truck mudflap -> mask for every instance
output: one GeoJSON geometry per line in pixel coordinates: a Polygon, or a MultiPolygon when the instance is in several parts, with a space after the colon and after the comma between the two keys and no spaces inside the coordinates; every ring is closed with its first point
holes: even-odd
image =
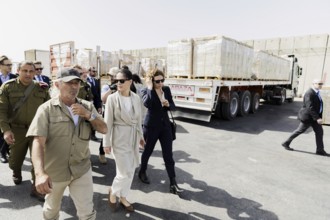
{"type": "Polygon", "coordinates": [[[175,111],[173,111],[173,116],[176,117],[182,117],[197,120],[208,122],[210,122],[212,114],[211,112],[207,111],[198,110],[194,109],[190,109],[178,107],[177,106],[175,111]]]}

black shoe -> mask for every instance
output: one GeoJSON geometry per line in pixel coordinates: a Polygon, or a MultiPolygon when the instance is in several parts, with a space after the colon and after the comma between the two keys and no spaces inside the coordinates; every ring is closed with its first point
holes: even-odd
{"type": "Polygon", "coordinates": [[[103,140],[101,138],[97,138],[94,134],[92,137],[91,135],[91,140],[98,142],[101,142],[103,140]]]}
{"type": "Polygon", "coordinates": [[[21,171],[13,171],[13,175],[12,178],[15,184],[16,185],[20,184],[22,182],[22,178],[21,171]]]}
{"type": "Polygon", "coordinates": [[[289,146],[288,144],[284,143],[282,143],[282,145],[286,150],[293,151],[294,149],[290,147],[289,146]]]}
{"type": "Polygon", "coordinates": [[[317,155],[326,156],[330,156],[330,153],[329,155],[326,151],[322,150],[324,151],[317,151],[316,153],[317,155]]]}
{"type": "Polygon", "coordinates": [[[8,163],[8,160],[6,155],[1,154],[0,157],[1,164],[2,163],[8,163]]]}
{"type": "Polygon", "coordinates": [[[170,185],[170,193],[178,195],[176,194],[178,194],[183,192],[183,188],[182,190],[180,187],[179,188],[177,184],[172,184],[174,185],[170,185]]]}
{"type": "Polygon", "coordinates": [[[150,182],[145,172],[141,173],[143,172],[139,172],[138,177],[139,175],[139,178],[142,182],[146,184],[150,184],[150,182]]]}

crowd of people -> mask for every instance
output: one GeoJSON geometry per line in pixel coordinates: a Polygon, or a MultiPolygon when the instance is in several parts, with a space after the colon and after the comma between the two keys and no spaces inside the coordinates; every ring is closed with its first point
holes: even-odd
{"type": "MultiPolygon", "coordinates": [[[[96,213],[93,202],[93,184],[89,145],[90,140],[99,142],[99,163],[107,164],[106,154],[112,154],[116,167],[116,174],[106,193],[108,197],[108,206],[114,212],[121,206],[128,212],[134,212],[134,205],[127,200],[134,177],[135,171],[139,167],[137,174],[138,178],[142,183],[150,184],[151,182],[147,173],[148,163],[157,142],[159,141],[169,181],[169,192],[175,194],[183,193],[183,189],[179,187],[176,180],[175,163],[173,156],[173,137],[168,112],[175,109],[170,88],[164,85],[165,77],[164,73],[158,69],[154,69],[147,73],[144,84],[137,74],[133,74],[127,66],[114,67],[109,70],[110,82],[101,87],[100,79],[96,77],[96,67],[87,67],[76,65],[69,68],[62,68],[53,79],[42,74],[43,68],[41,61],[24,61],[18,64],[18,74],[11,73],[12,61],[6,56],[0,56],[0,161],[4,164],[8,163],[11,170],[13,183],[17,185],[22,184],[22,167],[28,150],[32,161],[31,171],[32,181],[30,195],[43,202],[43,219],[58,219],[64,190],[68,188],[72,199],[75,205],[79,219],[96,219],[96,213]],[[96,137],[96,132],[103,134],[103,138],[96,137]]],[[[298,116],[300,122],[299,126],[288,139],[282,143],[284,149],[292,151],[291,142],[310,127],[314,129],[316,142],[316,154],[323,156],[330,156],[324,149],[322,123],[323,103],[319,91],[324,83],[317,79],[312,82],[312,87],[305,93],[302,107],[298,116]]]]}
{"type": "Polygon", "coordinates": [[[53,79],[42,74],[43,68],[41,61],[24,61],[18,64],[18,74],[11,73],[12,62],[7,56],[0,56],[0,124],[1,132],[0,145],[1,149],[0,159],[3,164],[8,163],[12,173],[13,184],[19,185],[22,181],[22,168],[27,152],[29,151],[32,163],[31,170],[32,181],[30,195],[44,202],[42,213],[44,219],[58,219],[64,190],[68,188],[72,199],[75,205],[79,219],[96,219],[96,213],[93,202],[93,184],[89,145],[90,140],[100,142],[99,153],[99,163],[107,164],[106,154],[112,154],[116,165],[116,175],[108,189],[108,204],[112,211],[116,211],[120,205],[128,212],[134,212],[134,206],[127,200],[136,168],[140,167],[138,177],[141,182],[151,184],[146,172],[149,159],[158,140],[160,141],[165,165],[169,178],[169,193],[178,194],[184,191],[176,184],[175,165],[172,148],[173,140],[169,118],[167,112],[175,108],[170,89],[164,85],[165,76],[160,70],[154,69],[147,74],[145,86],[137,74],[133,74],[126,65],[119,68],[114,67],[109,70],[110,82],[101,87],[100,79],[96,77],[96,68],[77,65],[67,68],[62,68],[53,79]],[[103,138],[96,137],[96,132],[103,134],[103,138]],[[140,150],[143,151],[140,166],[140,150]]]}

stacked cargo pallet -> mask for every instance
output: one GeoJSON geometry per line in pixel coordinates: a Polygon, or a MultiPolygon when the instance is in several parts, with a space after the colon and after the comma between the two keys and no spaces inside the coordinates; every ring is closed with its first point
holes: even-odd
{"type": "Polygon", "coordinates": [[[238,41],[222,36],[212,36],[210,37],[206,37],[180,40],[178,41],[171,41],[168,43],[167,66],[167,76],[171,78],[215,79],[238,80],[289,80],[290,70],[290,61],[280,57],[272,55],[264,51],[255,51],[252,47],[238,41]]]}

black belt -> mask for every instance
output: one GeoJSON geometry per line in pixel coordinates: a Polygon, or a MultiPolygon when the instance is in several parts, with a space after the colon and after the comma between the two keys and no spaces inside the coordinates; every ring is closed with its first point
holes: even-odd
{"type": "Polygon", "coordinates": [[[29,127],[29,125],[16,124],[12,123],[11,124],[10,123],[11,127],[22,128],[28,129],[29,127]]]}

